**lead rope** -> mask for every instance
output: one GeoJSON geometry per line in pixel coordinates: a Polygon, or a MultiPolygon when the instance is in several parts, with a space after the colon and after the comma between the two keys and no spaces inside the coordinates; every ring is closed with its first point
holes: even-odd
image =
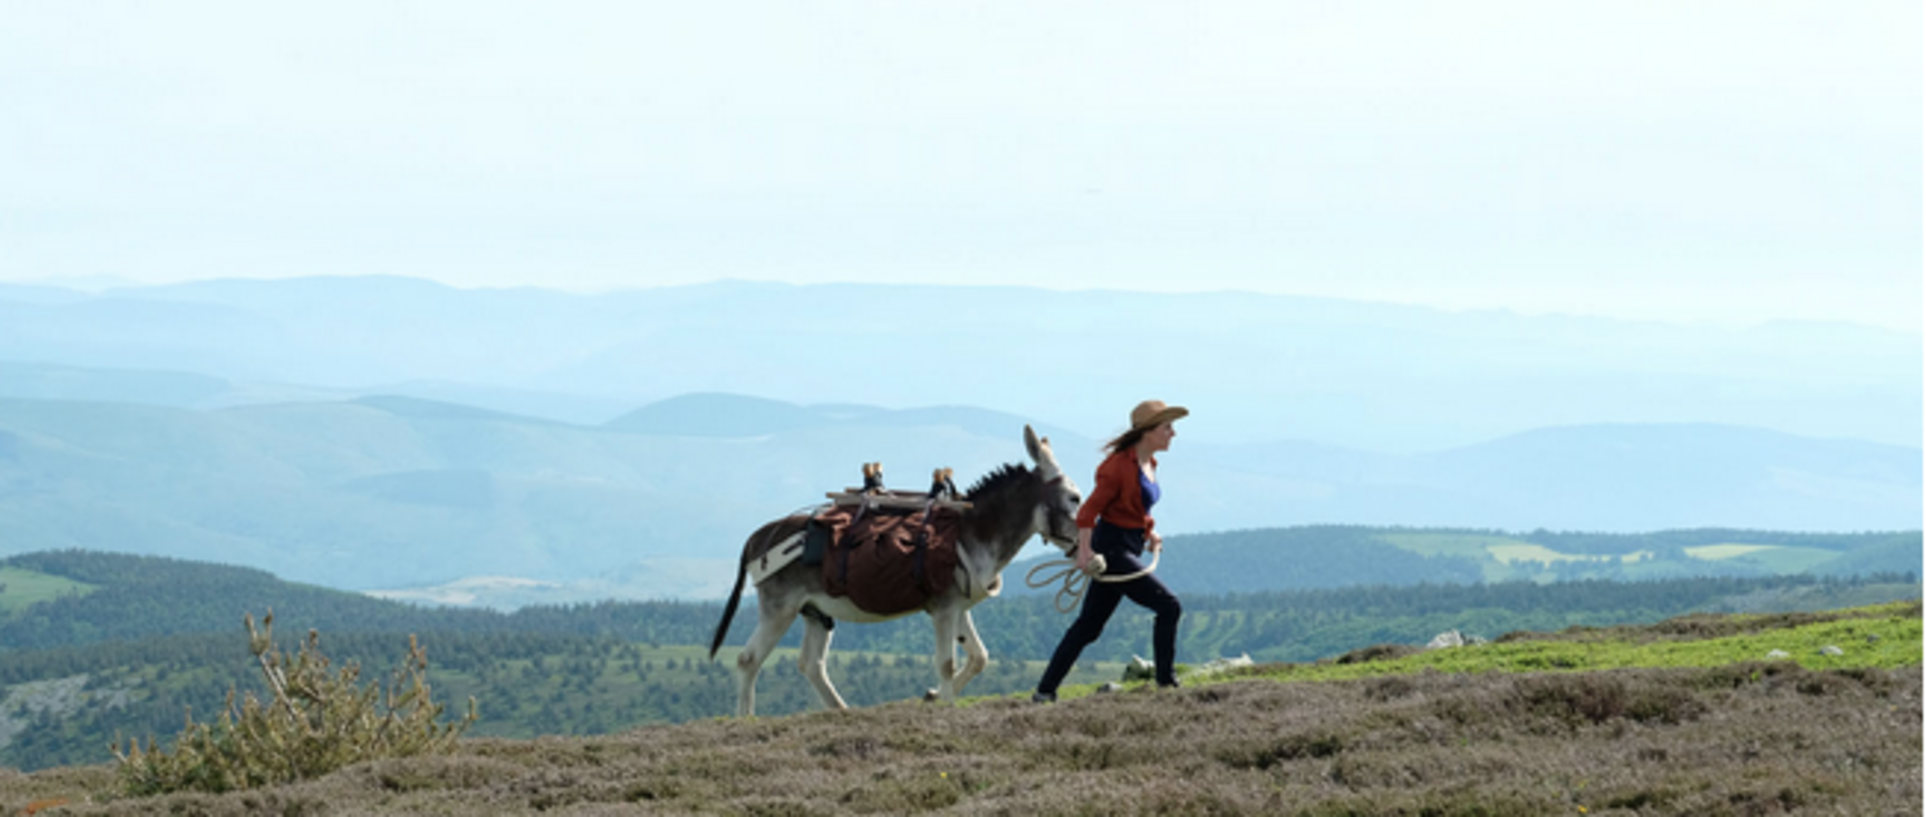
{"type": "Polygon", "coordinates": [[[1127,574],[1103,575],[1107,566],[1102,555],[1093,555],[1086,570],[1077,570],[1074,558],[1043,562],[1030,569],[1025,580],[1030,588],[1044,588],[1061,581],[1055,597],[1055,606],[1060,614],[1068,614],[1074,609],[1092,580],[1107,583],[1117,583],[1131,581],[1148,575],[1156,569],[1162,551],[1152,552],[1150,564],[1140,571],[1127,574]],[[1037,579],[1038,574],[1053,569],[1058,571],[1037,579]]]}

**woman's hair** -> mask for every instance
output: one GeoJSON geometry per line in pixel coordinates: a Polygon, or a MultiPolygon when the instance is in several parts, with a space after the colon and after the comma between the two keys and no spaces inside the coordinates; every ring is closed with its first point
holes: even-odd
{"type": "Polygon", "coordinates": [[[1103,450],[1107,453],[1112,453],[1133,448],[1146,436],[1149,431],[1154,430],[1156,426],[1134,428],[1121,434],[1104,445],[1103,450]]]}

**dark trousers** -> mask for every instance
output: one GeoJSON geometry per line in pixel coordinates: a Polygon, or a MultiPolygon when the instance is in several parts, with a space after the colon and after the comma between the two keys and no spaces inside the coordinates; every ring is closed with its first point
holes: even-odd
{"type": "MultiPolygon", "coordinates": [[[[1177,628],[1182,609],[1179,599],[1153,574],[1126,582],[1117,583],[1093,581],[1088,585],[1080,613],[1060,642],[1037,688],[1039,692],[1054,694],[1084,649],[1097,640],[1121,600],[1126,598],[1154,612],[1153,647],[1157,684],[1174,684],[1174,657],[1177,628]]],[[[1114,527],[1100,521],[1092,538],[1092,550],[1106,559],[1106,575],[1123,575],[1143,570],[1137,558],[1143,551],[1144,531],[1114,527]]]]}

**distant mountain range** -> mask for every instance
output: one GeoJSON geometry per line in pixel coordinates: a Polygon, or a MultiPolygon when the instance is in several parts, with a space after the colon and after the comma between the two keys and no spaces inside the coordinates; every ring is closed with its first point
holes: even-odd
{"type": "MultiPolygon", "coordinates": [[[[394,396],[197,410],[119,403],[32,399],[0,399],[0,555],[63,548],[143,553],[253,566],[296,580],[354,589],[422,588],[483,576],[532,600],[579,598],[582,592],[619,597],[713,597],[726,592],[741,541],[761,520],[822,501],[823,492],[858,482],[858,463],[882,460],[893,485],[919,488],[931,467],[952,466],[964,482],[1022,456],[1021,417],[969,406],[898,410],[853,405],[805,406],[725,394],[691,394],[642,407],[597,426],[578,425],[456,404],[394,396]],[[566,583],[567,594],[548,593],[540,582],[566,583]]],[[[1160,525],[1173,534],[1332,523],[1530,530],[1642,531],[1703,527],[1821,531],[1916,530],[1921,518],[1921,450],[1705,424],[1552,427],[1438,454],[1395,456],[1304,444],[1218,445],[1179,440],[1163,460],[1169,501],[1159,508],[1160,525]]],[[[1044,425],[1072,477],[1086,482],[1098,458],[1099,440],[1044,425]]]]}
{"type": "Polygon", "coordinates": [[[1193,407],[1163,468],[1171,494],[1157,515],[1173,535],[1336,523],[1490,530],[1650,531],[1710,527],[1804,531],[1916,530],[1921,527],[1921,342],[1918,335],[1839,324],[1773,324],[1738,330],[1230,293],[1180,295],[1011,288],[851,285],[798,286],[737,282],[583,295],[531,289],[463,290],[403,277],[215,281],[97,292],[0,284],[0,555],[61,547],[157,554],[259,567],[296,580],[417,598],[713,597],[726,591],[739,541],[763,519],[812,504],[858,479],[858,462],[883,461],[893,485],[917,487],[933,467],[953,466],[963,482],[1022,456],[1019,432],[1027,422],[1051,437],[1070,474],[1087,482],[1103,438],[1120,430],[1128,406],[1152,396],[1193,407]]]}
{"type": "Polygon", "coordinates": [[[1710,423],[1918,447],[1921,443],[1921,336],[1846,324],[1779,323],[1738,330],[1559,316],[1536,317],[1234,292],[1184,295],[1010,288],[856,285],[797,286],[736,282],[582,295],[531,289],[462,290],[414,279],[369,277],[217,281],[88,292],[0,284],[0,360],[70,367],[67,371],[0,369],[0,396],[119,400],[198,408],[395,394],[596,425],[640,406],[695,392],[747,393],[793,404],[841,403],[893,407],[980,405],[1099,436],[1119,430],[1128,406],[1152,396],[1196,408],[1186,428],[1195,440],[1245,443],[1290,439],[1385,452],[1443,451],[1537,428],[1598,424],[1710,423]],[[138,370],[146,378],[102,381],[74,369],[138,370]]]}

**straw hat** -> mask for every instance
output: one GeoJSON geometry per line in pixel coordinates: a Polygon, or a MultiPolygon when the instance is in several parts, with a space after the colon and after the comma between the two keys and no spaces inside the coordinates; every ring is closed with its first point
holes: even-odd
{"type": "Polygon", "coordinates": [[[1186,408],[1179,406],[1168,406],[1161,400],[1147,400],[1140,403],[1130,413],[1132,431],[1153,428],[1165,422],[1172,421],[1186,416],[1190,413],[1186,408]]]}

